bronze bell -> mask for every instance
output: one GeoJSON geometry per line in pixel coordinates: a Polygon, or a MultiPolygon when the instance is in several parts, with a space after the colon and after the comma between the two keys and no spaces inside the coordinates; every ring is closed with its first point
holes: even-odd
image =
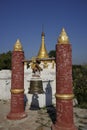
{"type": "Polygon", "coordinates": [[[33,94],[37,93],[38,94],[44,93],[43,88],[42,80],[30,80],[30,85],[29,92],[27,93],[33,94]]]}

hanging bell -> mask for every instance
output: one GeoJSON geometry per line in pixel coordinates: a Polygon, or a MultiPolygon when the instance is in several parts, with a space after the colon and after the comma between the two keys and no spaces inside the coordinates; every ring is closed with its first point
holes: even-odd
{"type": "Polygon", "coordinates": [[[29,92],[27,93],[34,94],[39,94],[44,93],[43,88],[42,80],[30,80],[30,85],[29,92]]]}

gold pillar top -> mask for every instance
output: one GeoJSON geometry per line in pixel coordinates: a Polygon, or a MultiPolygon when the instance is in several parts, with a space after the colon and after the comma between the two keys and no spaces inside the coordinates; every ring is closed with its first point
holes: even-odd
{"type": "Polygon", "coordinates": [[[45,46],[45,37],[44,39],[45,35],[43,31],[41,35],[41,41],[42,39],[41,44],[37,57],[37,58],[41,58],[39,59],[44,58],[48,58],[49,57],[45,46]]]}
{"type": "Polygon", "coordinates": [[[17,39],[16,44],[15,42],[14,49],[12,50],[17,51],[23,51],[22,45],[19,39],[17,39]]]}
{"type": "Polygon", "coordinates": [[[65,29],[63,28],[59,36],[58,40],[58,44],[69,44],[69,39],[66,32],[65,33],[65,29]]]}

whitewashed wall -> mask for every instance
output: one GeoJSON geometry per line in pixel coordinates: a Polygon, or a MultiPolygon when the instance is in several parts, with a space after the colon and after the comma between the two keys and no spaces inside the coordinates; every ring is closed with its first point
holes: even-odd
{"type": "MultiPolygon", "coordinates": [[[[41,72],[41,78],[43,82],[43,86],[44,94],[38,94],[39,99],[38,97],[40,107],[44,107],[46,104],[46,96],[50,97],[48,96],[50,96],[49,94],[51,93],[47,92],[46,94],[46,88],[48,84],[49,80],[50,82],[50,86],[52,90],[52,103],[55,103],[55,87],[56,89],[55,85],[56,87],[55,83],[56,81],[55,68],[53,69],[52,70],[51,65],[49,65],[49,68],[42,69],[44,70],[41,72]]],[[[9,70],[1,70],[0,73],[0,99],[7,100],[11,98],[11,92],[10,94],[11,84],[11,71],[9,70]]],[[[33,95],[28,93],[29,90],[30,80],[32,77],[32,70],[29,68],[28,70],[25,65],[24,70],[24,85],[25,93],[28,99],[28,104],[30,105],[32,101],[32,97],[33,95]]]]}

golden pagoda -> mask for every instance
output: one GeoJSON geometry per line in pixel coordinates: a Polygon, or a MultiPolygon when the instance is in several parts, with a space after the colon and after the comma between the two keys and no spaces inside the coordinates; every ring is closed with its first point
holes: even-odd
{"type": "Polygon", "coordinates": [[[41,37],[41,44],[37,57],[38,59],[42,59],[49,58],[45,45],[45,36],[44,32],[42,32],[41,37]]]}

